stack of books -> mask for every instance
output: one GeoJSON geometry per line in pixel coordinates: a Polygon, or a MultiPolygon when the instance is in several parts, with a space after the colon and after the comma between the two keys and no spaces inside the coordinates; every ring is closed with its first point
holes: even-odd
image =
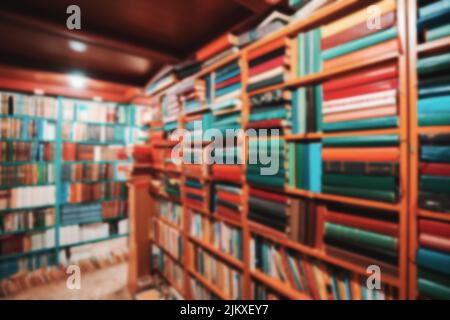
{"type": "Polygon", "coordinates": [[[21,142],[17,141],[0,141],[0,160],[4,162],[13,162],[17,161],[21,162],[30,161],[53,161],[55,148],[54,147],[54,143],[21,142]]]}
{"type": "Polygon", "coordinates": [[[181,262],[184,253],[183,248],[183,238],[180,231],[157,219],[154,219],[154,231],[154,240],[157,245],[162,248],[166,251],[170,253],[173,258],[181,262]]]}
{"type": "Polygon", "coordinates": [[[398,257],[399,239],[398,214],[391,212],[365,208],[342,205],[328,205],[326,211],[320,219],[324,221],[323,230],[323,239],[326,252],[331,255],[356,265],[375,265],[380,266],[384,273],[389,274],[394,276],[398,275],[398,257]]]}
{"type": "Polygon", "coordinates": [[[380,23],[372,26],[368,20],[367,7],[321,27],[322,45],[322,51],[321,55],[323,62],[323,67],[324,71],[350,65],[356,61],[373,58],[383,54],[390,53],[399,52],[399,44],[396,14],[397,2],[394,0],[384,0],[375,3],[381,16],[380,23]]]}
{"type": "Polygon", "coordinates": [[[178,204],[173,202],[160,199],[159,199],[156,204],[156,212],[158,212],[160,216],[175,225],[179,226],[180,228],[183,226],[183,222],[182,218],[183,218],[181,205],[178,204]]]}
{"type": "Polygon", "coordinates": [[[289,197],[288,201],[288,205],[286,209],[287,221],[286,236],[291,240],[311,247],[315,247],[319,248],[322,247],[323,227],[323,219],[322,219],[325,208],[323,204],[319,204],[311,200],[294,197],[289,197]]]}
{"type": "Polygon", "coordinates": [[[200,210],[206,210],[209,208],[209,204],[208,193],[203,183],[199,180],[192,178],[186,178],[185,183],[186,198],[185,201],[191,208],[196,208],[200,210]]]}
{"type": "Polygon", "coordinates": [[[322,184],[322,191],[325,193],[392,203],[397,203],[399,196],[399,190],[398,183],[400,154],[399,145],[400,143],[398,135],[369,135],[367,136],[359,136],[324,138],[323,143],[324,148],[322,154],[323,165],[322,184]]]}
{"type": "Polygon", "coordinates": [[[450,225],[449,223],[426,219],[421,219],[419,222],[419,249],[417,253],[418,275],[418,286],[419,296],[423,298],[440,299],[450,299],[450,288],[449,279],[450,275],[448,267],[450,263],[450,225]]]}
{"type": "Polygon", "coordinates": [[[179,288],[183,288],[184,279],[183,275],[184,275],[183,269],[181,267],[176,261],[166,254],[155,245],[152,248],[152,254],[153,260],[155,264],[154,268],[157,270],[173,283],[177,286],[177,291],[179,288]]]}
{"type": "Polygon", "coordinates": [[[178,117],[182,112],[181,105],[175,92],[175,87],[171,87],[161,99],[162,109],[163,115],[162,113],[163,124],[164,122],[163,129],[167,135],[178,127],[178,117]]]}
{"type": "Polygon", "coordinates": [[[56,190],[54,185],[49,185],[47,186],[35,186],[23,187],[0,190],[0,209],[6,209],[25,208],[45,206],[53,206],[55,203],[55,194],[56,190]]]}
{"type": "Polygon", "coordinates": [[[436,40],[446,37],[450,36],[450,25],[449,21],[450,15],[450,3],[445,0],[439,0],[429,3],[423,2],[419,9],[418,25],[418,29],[419,37],[424,39],[427,43],[428,42],[436,40]]]}
{"type": "Polygon", "coordinates": [[[61,177],[64,182],[77,182],[105,180],[113,180],[115,175],[115,165],[111,163],[62,163],[61,177]]]}
{"type": "Polygon", "coordinates": [[[186,114],[197,111],[203,108],[205,103],[206,95],[206,88],[205,81],[193,78],[189,78],[184,80],[175,86],[174,92],[179,98],[183,112],[186,114]]]}
{"type": "Polygon", "coordinates": [[[5,187],[12,187],[18,185],[40,185],[51,184],[55,183],[54,171],[55,169],[53,163],[34,163],[36,164],[10,165],[0,165],[0,188],[5,187]]]}
{"type": "Polygon", "coordinates": [[[285,159],[285,149],[284,140],[276,137],[255,137],[249,139],[248,150],[248,162],[246,176],[248,183],[254,187],[280,189],[284,189],[286,180],[285,159]]]}
{"type": "Polygon", "coordinates": [[[44,229],[52,227],[54,224],[54,208],[48,208],[46,209],[38,209],[23,211],[5,213],[0,216],[0,235],[8,233],[12,233],[31,230],[40,229],[44,229]]]}
{"type": "Polygon", "coordinates": [[[288,154],[289,158],[289,173],[288,177],[289,185],[292,188],[306,190],[319,193],[321,192],[322,166],[321,156],[322,144],[318,142],[306,143],[308,142],[296,142],[298,143],[291,142],[289,146],[288,154]]]}
{"type": "Polygon", "coordinates": [[[237,45],[238,41],[237,37],[229,33],[226,33],[208,44],[196,52],[195,56],[197,61],[202,62],[202,69],[206,68],[238,51],[237,45]]]}
{"type": "Polygon", "coordinates": [[[321,86],[309,86],[307,87],[301,87],[293,91],[292,92],[292,107],[291,118],[292,134],[300,134],[320,132],[322,129],[322,111],[323,95],[321,86]]]}
{"type": "Polygon", "coordinates": [[[149,86],[147,88],[147,93],[150,95],[155,92],[171,86],[172,85],[177,81],[177,78],[174,72],[174,68],[172,66],[168,66],[163,68],[151,79],[149,86]]]}
{"type": "Polygon", "coordinates": [[[450,102],[450,92],[448,75],[442,75],[450,70],[450,53],[445,53],[429,57],[420,58],[417,64],[417,70],[419,78],[419,96],[417,110],[419,126],[431,126],[450,125],[450,112],[448,105],[450,102]]]}
{"type": "Polygon", "coordinates": [[[163,180],[164,190],[168,196],[173,197],[177,199],[180,199],[181,195],[180,186],[180,177],[176,175],[170,175],[166,174],[165,176],[164,174],[163,180]]]}
{"type": "Polygon", "coordinates": [[[112,201],[107,201],[103,202],[102,215],[103,219],[109,219],[114,218],[123,217],[127,215],[128,206],[128,202],[126,201],[118,200],[114,200],[112,201]]]}
{"type": "Polygon", "coordinates": [[[248,53],[249,73],[249,77],[247,89],[249,92],[266,87],[282,83],[289,80],[290,60],[290,47],[284,38],[280,38],[248,53]]]}
{"type": "Polygon", "coordinates": [[[297,60],[297,77],[304,77],[313,74],[317,74],[322,70],[321,49],[321,32],[319,28],[306,32],[300,32],[297,36],[297,57],[295,57],[297,60]]]}
{"type": "Polygon", "coordinates": [[[214,74],[214,99],[215,103],[221,103],[240,96],[242,90],[241,77],[241,71],[239,61],[236,60],[225,66],[217,70],[214,74]]]}
{"type": "Polygon", "coordinates": [[[66,205],[61,207],[61,225],[71,225],[88,223],[99,222],[102,220],[102,203],[94,203],[92,204],[87,204],[83,205],[75,206],[66,205]]]}
{"type": "Polygon", "coordinates": [[[277,128],[282,129],[284,133],[290,133],[291,105],[291,94],[289,91],[285,91],[281,90],[276,90],[265,93],[250,96],[250,113],[247,127],[257,129],[269,128],[272,129],[277,128]]]}
{"type": "Polygon", "coordinates": [[[424,209],[444,213],[450,213],[450,138],[450,134],[444,134],[426,135],[420,135],[420,161],[419,206],[424,209]]]}
{"type": "Polygon", "coordinates": [[[324,131],[341,131],[374,129],[396,127],[398,126],[398,67],[396,64],[389,64],[365,69],[355,74],[339,76],[323,84],[324,100],[322,109],[323,119],[322,127],[324,131]]]}
{"type": "Polygon", "coordinates": [[[215,183],[213,187],[213,199],[211,202],[211,211],[219,217],[222,217],[239,223],[241,222],[242,202],[242,188],[237,185],[221,183],[215,183]]]}
{"type": "Polygon", "coordinates": [[[103,199],[108,200],[126,197],[126,184],[121,182],[101,182],[97,183],[63,183],[61,189],[61,201],[64,203],[77,203],[98,201],[103,199]]]}

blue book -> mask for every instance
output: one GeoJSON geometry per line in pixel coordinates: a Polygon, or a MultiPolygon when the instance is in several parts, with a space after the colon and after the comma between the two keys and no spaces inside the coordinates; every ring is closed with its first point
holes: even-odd
{"type": "Polygon", "coordinates": [[[450,255],[440,252],[423,248],[420,248],[417,253],[417,264],[425,268],[445,274],[450,276],[450,255]]]}
{"type": "Polygon", "coordinates": [[[419,17],[425,17],[428,15],[437,13],[442,10],[448,8],[450,8],[450,0],[439,0],[441,1],[436,1],[436,2],[419,8],[419,17]]]}
{"type": "Polygon", "coordinates": [[[240,75],[240,70],[238,69],[236,69],[218,77],[216,77],[215,82],[216,84],[220,84],[220,83],[232,78],[236,77],[236,76],[240,75]]]}
{"type": "Polygon", "coordinates": [[[292,93],[292,98],[291,123],[292,129],[291,127],[292,133],[293,134],[297,134],[298,132],[298,90],[293,90],[292,93]]]}
{"type": "Polygon", "coordinates": [[[352,298],[351,292],[349,279],[348,276],[344,276],[343,279],[344,277],[343,281],[344,279],[344,284],[347,300],[351,300],[352,298]]]}
{"type": "Polygon", "coordinates": [[[425,145],[420,147],[421,155],[421,161],[430,162],[446,163],[450,163],[450,146],[433,146],[425,145]]]}
{"type": "Polygon", "coordinates": [[[310,176],[311,174],[310,183],[310,191],[320,193],[321,189],[322,161],[321,157],[322,147],[322,143],[311,143],[310,146],[311,149],[309,153],[309,158],[310,176]]]}

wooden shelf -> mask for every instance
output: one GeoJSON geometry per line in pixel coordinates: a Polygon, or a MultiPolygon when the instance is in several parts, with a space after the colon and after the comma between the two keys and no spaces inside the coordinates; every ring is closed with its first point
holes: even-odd
{"type": "Polygon", "coordinates": [[[158,274],[168,282],[170,286],[174,288],[182,297],[185,297],[185,291],[180,288],[175,281],[168,277],[163,273],[159,270],[157,270],[158,274]]]}
{"type": "Polygon", "coordinates": [[[212,284],[205,278],[197,272],[192,269],[193,268],[187,268],[188,272],[194,277],[204,286],[214,294],[223,300],[231,300],[228,296],[224,294],[221,290],[214,285],[212,284]]]}
{"type": "Polygon", "coordinates": [[[446,133],[450,133],[450,126],[428,126],[424,127],[418,127],[418,133],[421,134],[433,134],[446,133]]]}
{"type": "Polygon", "coordinates": [[[170,221],[160,216],[156,216],[155,218],[160,221],[169,226],[181,232],[183,232],[183,228],[182,227],[177,225],[170,221]]]}
{"type": "Polygon", "coordinates": [[[418,212],[419,217],[430,218],[445,221],[450,222],[450,213],[444,213],[429,211],[430,210],[419,209],[418,212]]]}
{"type": "Polygon", "coordinates": [[[323,138],[323,133],[308,133],[304,134],[293,134],[285,135],[285,140],[287,141],[291,141],[310,140],[319,140],[323,138]]]}
{"type": "Polygon", "coordinates": [[[370,200],[340,196],[336,195],[326,194],[321,193],[319,194],[315,194],[315,198],[328,201],[339,202],[359,206],[369,207],[383,210],[394,211],[399,211],[401,207],[400,204],[393,204],[376,201],[370,200]]]}
{"type": "Polygon", "coordinates": [[[245,269],[244,268],[242,261],[241,261],[230,255],[222,252],[219,249],[212,245],[191,235],[188,236],[189,240],[190,240],[208,251],[218,257],[222,260],[228,263],[241,270],[245,269]]]}

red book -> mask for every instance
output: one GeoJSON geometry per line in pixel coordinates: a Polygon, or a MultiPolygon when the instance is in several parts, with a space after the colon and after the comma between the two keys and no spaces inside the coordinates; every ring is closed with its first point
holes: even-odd
{"type": "Polygon", "coordinates": [[[419,241],[420,245],[426,247],[437,250],[446,252],[450,252],[450,239],[422,233],[419,237],[419,241]]]}
{"type": "Polygon", "coordinates": [[[256,197],[258,198],[262,198],[262,199],[276,202],[284,204],[288,204],[287,203],[288,198],[285,196],[280,194],[269,192],[268,192],[258,189],[251,188],[250,191],[250,196],[256,197]]]}
{"type": "Polygon", "coordinates": [[[420,233],[424,233],[433,235],[446,238],[450,238],[450,223],[441,222],[433,221],[434,220],[421,219],[419,222],[419,229],[420,233]]]}
{"type": "Polygon", "coordinates": [[[191,198],[187,197],[186,199],[186,203],[191,205],[191,207],[203,209],[201,208],[204,208],[204,203],[201,202],[191,198]]]}
{"type": "Polygon", "coordinates": [[[228,181],[232,182],[236,182],[241,181],[242,177],[242,169],[240,165],[213,165],[212,170],[212,176],[214,180],[228,181]]]}
{"type": "Polygon", "coordinates": [[[281,37],[264,45],[253,50],[248,53],[248,60],[250,61],[254,59],[281,48],[286,46],[286,41],[284,37],[281,37]]]}
{"type": "Polygon", "coordinates": [[[226,207],[219,204],[216,209],[216,212],[217,216],[221,216],[228,219],[235,221],[239,223],[241,222],[241,217],[240,213],[231,209],[226,207]]]}
{"type": "Polygon", "coordinates": [[[400,39],[396,38],[358,51],[357,51],[325,61],[323,64],[324,71],[331,70],[354,64],[354,63],[381,56],[388,53],[392,53],[399,52],[400,48],[399,40],[400,39]]]}
{"type": "Polygon", "coordinates": [[[393,78],[391,79],[383,80],[378,82],[374,82],[350,88],[346,88],[345,90],[341,90],[329,91],[324,92],[324,102],[340,99],[343,99],[351,97],[381,92],[394,89],[398,89],[398,78],[393,78]]]}
{"type": "Polygon", "coordinates": [[[398,114],[398,109],[396,105],[384,107],[377,107],[359,110],[355,110],[343,112],[336,113],[323,116],[323,122],[328,123],[361,119],[375,118],[380,117],[393,116],[398,114]]]}
{"type": "Polygon", "coordinates": [[[309,286],[311,290],[311,294],[313,299],[318,300],[320,299],[320,296],[317,287],[316,288],[316,283],[312,268],[310,261],[306,258],[302,259],[305,272],[308,283],[309,286]]]}
{"type": "Polygon", "coordinates": [[[242,202],[242,196],[238,194],[234,194],[222,191],[218,191],[217,194],[217,198],[221,200],[229,202],[234,204],[238,204],[242,202]]]}
{"type": "Polygon", "coordinates": [[[202,49],[198,50],[196,54],[196,59],[199,61],[203,61],[208,59],[219,53],[228,49],[237,44],[237,38],[232,35],[227,33],[221,36],[202,48],[202,49]]]}
{"type": "Polygon", "coordinates": [[[398,237],[398,225],[394,223],[387,222],[378,220],[341,213],[330,211],[329,210],[324,218],[329,222],[368,231],[380,233],[394,237],[398,237]]]}
{"type": "Polygon", "coordinates": [[[252,68],[250,68],[249,72],[249,76],[251,77],[257,74],[262,73],[269,70],[277,67],[283,65],[285,61],[285,57],[283,55],[278,57],[277,57],[256,66],[252,68]]]}
{"type": "Polygon", "coordinates": [[[257,121],[249,123],[246,127],[249,128],[259,129],[262,128],[280,128],[284,126],[285,125],[285,121],[282,119],[272,119],[270,120],[265,120],[257,121]]]}
{"type": "Polygon", "coordinates": [[[450,177],[450,164],[432,163],[426,163],[422,162],[421,164],[420,162],[420,170],[421,174],[427,175],[431,175],[444,176],[450,177]]]}
{"type": "Polygon", "coordinates": [[[353,87],[385,80],[396,78],[398,74],[398,66],[395,64],[391,64],[389,65],[379,66],[363,70],[356,73],[352,73],[351,75],[334,78],[333,80],[328,81],[323,84],[323,91],[328,93],[330,91],[336,90],[353,88],[353,87]]]}
{"type": "Polygon", "coordinates": [[[333,47],[362,38],[385,29],[387,29],[395,25],[396,21],[396,14],[395,10],[390,12],[387,12],[381,16],[380,23],[380,28],[368,28],[366,21],[347,29],[337,34],[328,37],[321,40],[321,50],[324,51],[333,47]]]}
{"type": "Polygon", "coordinates": [[[202,197],[204,197],[204,191],[201,189],[197,189],[189,187],[186,186],[185,189],[186,187],[186,192],[195,195],[202,197]]]}
{"type": "Polygon", "coordinates": [[[216,88],[217,90],[232,85],[241,81],[241,76],[239,75],[232,78],[231,78],[219,83],[220,84],[216,84],[216,88]]]}

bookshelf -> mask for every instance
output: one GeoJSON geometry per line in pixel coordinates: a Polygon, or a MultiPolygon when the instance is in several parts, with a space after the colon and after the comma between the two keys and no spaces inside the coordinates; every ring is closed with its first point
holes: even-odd
{"type": "MultiPolygon", "coordinates": [[[[427,298],[442,299],[448,299],[448,275],[441,269],[434,269],[428,265],[422,265],[427,263],[427,259],[421,258],[421,252],[437,253],[441,259],[433,261],[435,266],[439,267],[443,259],[448,258],[448,248],[436,246],[427,242],[426,238],[431,236],[448,238],[448,234],[439,234],[439,228],[448,229],[449,223],[448,206],[446,212],[440,207],[442,204],[437,200],[438,207],[430,207],[430,202],[427,198],[427,191],[421,179],[428,177],[446,179],[445,171],[429,172],[425,166],[434,165],[438,161],[434,158],[426,158],[425,147],[429,145],[433,148],[437,145],[421,139],[422,136],[429,137],[450,134],[448,123],[421,123],[427,119],[427,111],[424,107],[423,103],[442,96],[448,95],[448,91],[432,95],[428,95],[422,91],[429,88],[426,81],[437,78],[436,73],[421,72],[421,66],[426,59],[437,58],[443,54],[447,53],[450,45],[450,37],[443,35],[436,37],[432,36],[433,31],[438,26],[428,23],[428,16],[424,10],[429,10],[432,4],[421,1],[409,1],[407,7],[408,12],[409,56],[409,106],[410,110],[409,117],[410,156],[409,172],[410,176],[409,193],[409,235],[410,243],[408,257],[409,255],[409,299],[427,298]],[[425,31],[419,29],[422,22],[425,31]],[[432,270],[433,276],[429,274],[428,270],[432,270]]],[[[448,142],[444,142],[442,146],[448,146],[448,142]]],[[[437,190],[434,194],[438,195],[441,190],[437,190]]],[[[445,120],[445,113],[440,114],[445,120]]],[[[438,14],[446,14],[444,10],[438,14]]],[[[430,110],[436,106],[429,106],[430,110]]],[[[438,87],[439,81],[434,85],[438,87]]],[[[433,5],[439,5],[438,1],[433,5]]],[[[448,163],[448,159],[443,164],[448,163]]],[[[432,261],[430,256],[428,261],[432,261]]]]}
{"type": "MultiPolygon", "coordinates": [[[[127,237],[127,211],[126,198],[122,198],[122,203],[114,202],[115,196],[104,197],[100,196],[89,200],[89,206],[95,206],[99,213],[94,217],[80,214],[87,211],[82,202],[72,203],[69,193],[64,193],[70,183],[83,183],[87,185],[121,183],[125,192],[126,172],[132,161],[126,149],[138,142],[145,136],[147,128],[136,121],[139,107],[69,99],[61,97],[34,96],[20,93],[1,92],[1,116],[2,126],[1,143],[8,146],[2,146],[2,180],[1,184],[2,196],[0,241],[2,246],[1,261],[1,280],[7,280],[18,272],[28,271],[67,263],[69,258],[66,254],[76,248],[111,240],[127,237]],[[123,159],[81,159],[74,153],[72,158],[67,158],[67,144],[77,147],[94,149],[99,147],[104,148],[111,145],[110,141],[102,139],[90,139],[85,136],[88,128],[92,131],[98,130],[100,138],[106,136],[106,131],[120,131],[123,135],[120,145],[123,150],[123,159]],[[10,190],[21,190],[15,194],[19,201],[9,204],[8,197],[10,190]],[[64,217],[64,213],[69,206],[77,209],[69,220],[64,217]],[[95,227],[103,223],[103,231],[99,235],[95,227]],[[98,112],[108,107],[110,112],[108,120],[105,113],[98,112]],[[8,247],[7,241],[15,242],[19,247],[8,247]],[[83,111],[91,110],[89,116],[83,115],[83,111]],[[85,230],[84,235],[80,234],[80,230],[85,230]],[[103,131],[98,128],[110,128],[103,131]],[[45,188],[40,191],[34,188],[45,188]]],[[[76,258],[77,252],[71,257],[76,258]]]]}
{"type": "MultiPolygon", "coordinates": [[[[382,274],[382,285],[387,288],[383,293],[384,298],[397,298],[404,299],[408,297],[408,273],[409,223],[410,202],[408,196],[411,188],[409,159],[410,115],[408,111],[409,89],[408,39],[407,32],[411,22],[407,21],[408,1],[398,0],[393,14],[396,25],[397,49],[386,53],[371,56],[306,74],[298,75],[300,68],[297,60],[298,34],[325,25],[363,9],[376,1],[365,2],[344,0],[330,4],[314,13],[310,17],[293,23],[205,68],[188,79],[192,82],[221,77],[221,71],[237,61],[240,71],[241,93],[235,97],[239,102],[237,107],[231,106],[229,111],[223,113],[214,108],[207,108],[221,101],[213,85],[197,110],[184,113],[182,106],[178,121],[177,128],[188,128],[192,116],[203,116],[204,127],[209,113],[213,112],[212,128],[218,127],[213,123],[221,116],[240,112],[238,128],[251,128],[258,117],[252,115],[252,105],[255,97],[278,90],[291,92],[301,88],[313,87],[343,78],[357,72],[389,65],[396,69],[396,126],[378,128],[362,127],[356,130],[322,130],[318,128],[304,132],[292,132],[283,123],[281,135],[270,139],[278,139],[285,149],[283,158],[287,158],[289,143],[329,145],[333,141],[344,141],[348,138],[359,137],[365,141],[382,136],[394,136],[398,169],[395,180],[397,193],[393,202],[300,188],[285,181],[282,185],[277,187],[266,185],[255,187],[288,198],[288,202],[301,200],[319,207],[342,206],[378,212],[388,212],[395,222],[388,224],[396,230],[393,237],[396,244],[397,262],[394,273],[382,274]],[[255,83],[254,74],[251,70],[254,66],[255,52],[264,52],[266,46],[280,39],[284,41],[290,67],[289,76],[279,83],[248,91],[249,85],[255,83]]],[[[255,297],[255,285],[264,289],[264,296],[273,295],[294,299],[305,299],[318,298],[317,293],[308,293],[298,289],[290,283],[251,267],[253,250],[250,246],[252,237],[256,236],[269,241],[278,248],[282,257],[287,253],[306,260],[324,270],[325,274],[336,272],[339,279],[344,275],[356,283],[367,274],[365,264],[330,253],[322,247],[300,243],[274,232],[251,219],[252,193],[255,188],[254,178],[249,179],[249,167],[246,160],[235,171],[232,167],[222,172],[218,164],[210,166],[186,164],[174,168],[163,161],[156,161],[148,165],[149,171],[154,177],[169,175],[179,178],[181,197],[175,201],[182,204],[183,224],[181,228],[184,248],[194,245],[241,274],[241,298],[250,299],[255,297]],[[240,215],[236,218],[230,215],[222,216],[207,205],[200,208],[189,202],[185,182],[194,177],[202,182],[204,189],[210,190],[209,200],[216,184],[230,184],[241,187],[240,215]],[[242,260],[231,257],[210,243],[191,234],[191,220],[194,215],[210,222],[219,222],[242,231],[242,260]]],[[[186,299],[193,298],[191,282],[194,278],[200,283],[201,287],[220,299],[231,299],[230,295],[192,268],[193,256],[189,251],[177,265],[183,269],[180,273],[184,287],[176,286],[186,299]]],[[[175,82],[150,93],[155,102],[152,108],[160,109],[165,96],[174,92],[179,83],[175,82]]],[[[174,145],[169,138],[165,139],[160,137],[149,144],[152,153],[157,153],[174,145]]],[[[241,140],[243,158],[247,160],[255,136],[241,140]]],[[[175,199],[156,186],[152,189],[154,198],[175,199]]],[[[165,120],[164,116],[155,118],[156,127],[161,127],[165,120]]],[[[210,144],[205,140],[201,147],[201,153],[207,152],[210,144]]],[[[285,169],[289,170],[288,159],[281,159],[285,169]]],[[[156,213],[153,218],[163,223],[167,222],[156,213]]],[[[234,125],[231,121],[226,123],[231,129],[234,125]]],[[[176,282],[164,275],[169,283],[176,282]]],[[[323,116],[316,111],[317,118],[323,116]]]]}

